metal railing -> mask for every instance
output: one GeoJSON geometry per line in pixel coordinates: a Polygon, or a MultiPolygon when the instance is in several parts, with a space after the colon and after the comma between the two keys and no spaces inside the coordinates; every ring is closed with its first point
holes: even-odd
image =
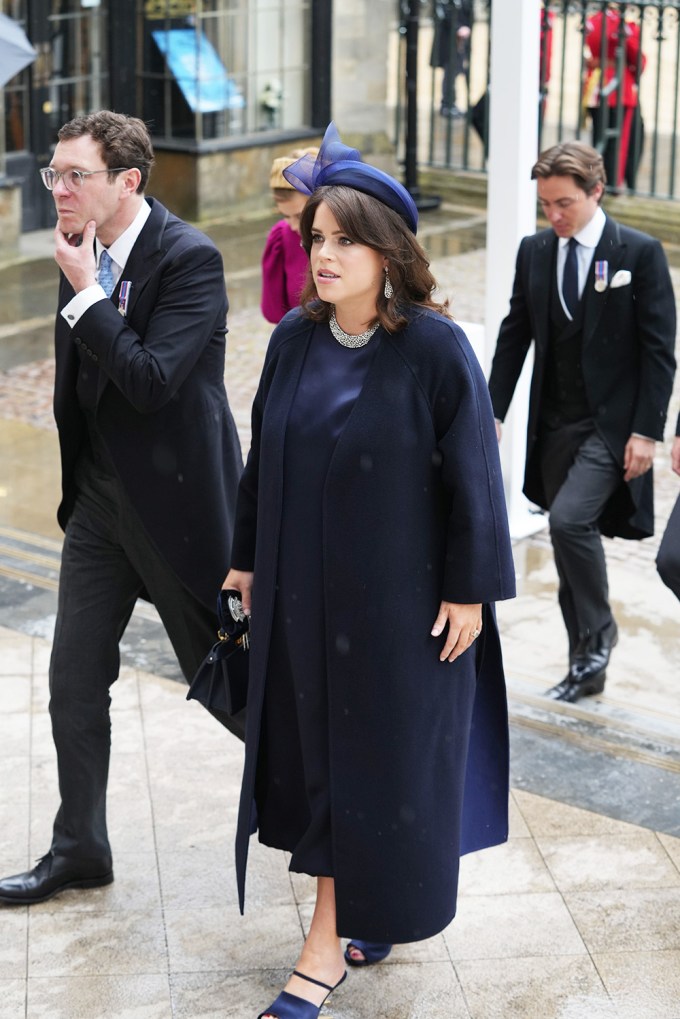
{"type": "MultiPolygon", "coordinates": [[[[603,153],[610,191],[674,199],[680,199],[680,168],[677,149],[680,111],[680,0],[640,0],[636,3],[604,0],[545,0],[540,9],[541,52],[537,98],[540,151],[562,140],[583,139],[603,153]]],[[[421,4],[419,31],[418,124],[417,139],[419,164],[440,168],[485,172],[488,136],[488,110],[492,95],[489,66],[491,0],[421,4]],[[442,62],[441,31],[444,18],[449,18],[447,41],[449,73],[436,63],[442,62]],[[456,31],[459,23],[472,22],[469,37],[456,31]]],[[[403,80],[403,42],[397,47],[396,72],[397,76],[395,133],[399,147],[404,143],[403,80]]]]}

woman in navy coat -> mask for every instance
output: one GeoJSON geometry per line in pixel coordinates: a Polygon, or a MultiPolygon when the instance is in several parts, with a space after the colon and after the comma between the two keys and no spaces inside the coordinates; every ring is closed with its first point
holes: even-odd
{"type": "Polygon", "coordinates": [[[343,146],[331,124],[316,161],[307,155],[283,173],[310,198],[301,220],[302,243],[310,255],[310,273],[300,309],[289,313],[273,333],[253,408],[252,445],[239,491],[231,567],[224,586],[240,590],[246,611],[253,612],[245,763],[237,839],[237,872],[243,909],[248,836],[257,827],[260,841],[291,853],[290,869],[317,876],[317,902],[310,932],[286,989],[258,1019],[316,1019],[324,999],[345,977],[340,936],[388,944],[425,939],[442,930],[455,915],[459,856],[507,839],[508,769],[507,704],[493,601],[514,596],[514,576],[493,417],[484,376],[465,336],[431,295],[436,285],[415,234],[418,216],[410,194],[391,177],[362,162],[358,152],[343,146]]]}

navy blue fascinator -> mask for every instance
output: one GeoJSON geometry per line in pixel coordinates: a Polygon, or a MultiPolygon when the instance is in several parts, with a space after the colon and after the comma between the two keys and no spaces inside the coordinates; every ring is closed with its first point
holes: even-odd
{"type": "Polygon", "coordinates": [[[398,181],[383,171],[363,162],[360,152],[342,143],[335,125],[332,121],[326,131],[317,156],[305,155],[283,170],[283,175],[293,188],[309,196],[319,187],[326,185],[344,185],[372,196],[399,214],[413,234],[417,233],[418,213],[411,195],[398,181]]]}

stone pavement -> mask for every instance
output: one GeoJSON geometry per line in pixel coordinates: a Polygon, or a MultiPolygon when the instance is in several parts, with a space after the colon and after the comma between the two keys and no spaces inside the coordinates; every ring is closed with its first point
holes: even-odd
{"type": "MultiPolygon", "coordinates": [[[[621,635],[603,695],[576,706],[554,705],[541,695],[562,674],[566,648],[555,597],[555,573],[546,533],[515,543],[520,595],[499,607],[510,694],[512,751],[511,837],[507,845],[463,858],[458,916],[445,933],[424,943],[397,947],[383,965],[352,973],[323,1014],[346,1019],[680,1019],[680,702],[677,685],[680,656],[680,606],[655,576],[653,559],[658,537],[643,543],[607,542],[611,586],[621,635]]],[[[279,991],[297,954],[311,914],[312,881],[288,872],[284,855],[252,843],[245,918],[238,915],[232,859],[242,748],[195,703],[187,704],[171,651],[153,609],[140,605],[124,638],[122,676],[113,691],[113,749],[109,814],[117,880],[109,888],[68,893],[32,909],[0,908],[0,1019],[253,1019],[279,991]]],[[[56,279],[47,236],[30,235],[22,241],[26,260],[0,271],[0,458],[0,868],[3,875],[24,869],[47,849],[57,793],[47,706],[47,668],[59,563],[60,535],[53,520],[59,486],[52,418],[50,331],[56,279]]],[[[270,329],[257,311],[258,259],[269,219],[217,225],[211,230],[224,250],[231,300],[227,385],[242,439],[247,446],[249,408],[270,329]]],[[[435,274],[461,320],[479,320],[484,296],[483,217],[447,206],[423,222],[422,239],[432,254],[435,274]]],[[[657,509],[662,526],[680,486],[668,468],[668,442],[657,458],[657,509]]]]}

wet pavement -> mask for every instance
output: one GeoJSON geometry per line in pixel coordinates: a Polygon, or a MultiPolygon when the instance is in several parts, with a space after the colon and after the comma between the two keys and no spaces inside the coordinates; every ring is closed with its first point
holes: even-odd
{"type": "MultiPolygon", "coordinates": [[[[338,1019],[594,1019],[680,1019],[680,605],[657,578],[653,562],[661,531],[680,488],[669,468],[669,441],[658,449],[656,469],[657,536],[645,542],[606,542],[613,605],[621,630],[604,694],[573,706],[550,703],[542,694],[564,674],[566,641],[556,600],[556,575],[546,531],[514,543],[520,596],[499,606],[510,694],[512,755],[512,822],[510,843],[463,860],[459,916],[443,934],[422,944],[399,947],[381,967],[355,973],[323,1013],[338,1019]]],[[[246,917],[238,917],[231,860],[242,748],[194,704],[187,704],[171,650],[153,608],[139,605],[124,639],[122,678],[113,691],[114,756],[109,794],[117,882],[108,889],[66,894],[40,907],[0,911],[0,1019],[239,1017],[252,1019],[282,986],[310,918],[311,882],[288,873],[283,855],[254,845],[246,917]]],[[[0,269],[0,771],[0,867],[3,874],[23,869],[46,850],[56,798],[54,760],[47,713],[46,672],[55,611],[61,537],[54,518],[59,488],[58,453],[50,406],[53,371],[51,348],[56,279],[49,232],[24,236],[19,261],[0,269]]],[[[251,217],[207,227],[224,253],[231,306],[226,381],[244,449],[248,444],[249,411],[271,327],[259,315],[259,256],[271,218],[251,217]]],[[[423,216],[421,235],[437,277],[459,320],[479,322],[483,314],[485,281],[484,215],[447,205],[423,216]]],[[[680,404],[680,380],[670,408],[673,422],[680,404]]],[[[680,271],[673,269],[676,293],[680,298],[680,271]]]]}

